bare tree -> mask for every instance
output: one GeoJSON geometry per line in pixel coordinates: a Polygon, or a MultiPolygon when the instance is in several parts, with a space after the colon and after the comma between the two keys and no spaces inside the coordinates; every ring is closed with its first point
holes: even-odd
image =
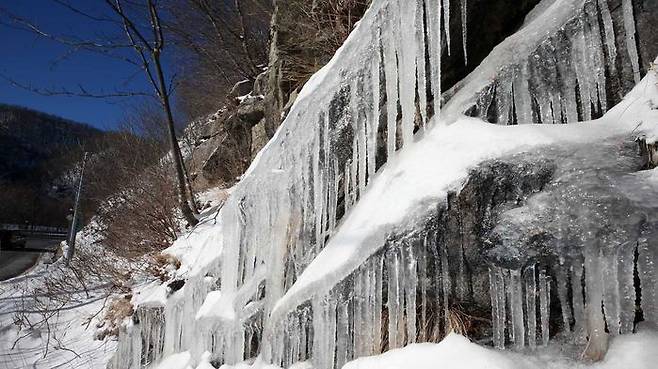
{"type": "Polygon", "coordinates": [[[178,102],[180,107],[193,119],[216,111],[233,85],[240,80],[253,80],[262,72],[268,60],[268,51],[269,29],[273,6],[271,0],[177,0],[170,4],[172,17],[166,25],[180,57],[180,64],[184,66],[186,78],[181,81],[178,91],[178,102]]]}
{"type": "Polygon", "coordinates": [[[138,91],[121,91],[94,93],[80,86],[77,91],[61,90],[43,90],[24,85],[5,77],[16,85],[44,95],[70,95],[99,98],[150,95],[158,100],[165,117],[171,156],[174,163],[179,207],[188,224],[195,225],[199,222],[195,216],[198,212],[187,180],[184,162],[176,134],[176,127],[171,102],[174,86],[174,78],[167,80],[162,63],[162,55],[166,45],[160,9],[154,0],[145,0],[141,3],[125,0],[104,0],[109,13],[93,14],[62,0],[52,0],[78,15],[97,22],[108,23],[114,26],[118,34],[124,34],[124,41],[118,41],[110,36],[99,40],[55,35],[45,31],[37,25],[0,7],[0,13],[10,20],[4,24],[33,32],[43,37],[71,47],[73,51],[84,50],[127,62],[141,69],[153,89],[153,93],[146,93],[138,91]],[[128,56],[125,50],[133,50],[135,57],[128,56]]]}
{"type": "Polygon", "coordinates": [[[183,159],[176,135],[175,124],[172,111],[170,86],[165,79],[161,61],[162,52],[165,46],[165,40],[160,16],[153,0],[146,0],[151,28],[153,35],[151,39],[147,38],[140,30],[126,13],[120,0],[106,0],[106,2],[113,10],[121,18],[126,36],[131,46],[139,56],[143,68],[162,106],[166,119],[168,136],[177,179],[179,205],[182,213],[189,225],[195,225],[199,222],[195,215],[197,211],[192,195],[189,191],[183,159]]]}

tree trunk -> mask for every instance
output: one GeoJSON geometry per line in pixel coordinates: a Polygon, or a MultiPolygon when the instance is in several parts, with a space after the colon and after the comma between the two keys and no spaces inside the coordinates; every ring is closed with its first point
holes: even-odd
{"type": "Polygon", "coordinates": [[[192,226],[196,225],[198,221],[188,198],[188,192],[186,186],[186,179],[184,165],[182,156],[175,131],[175,126],[170,104],[168,90],[164,78],[160,61],[159,52],[156,50],[153,54],[153,58],[154,62],[159,86],[160,86],[160,99],[166,116],[168,133],[174,165],[176,172],[179,202],[180,209],[186,221],[192,226]]]}

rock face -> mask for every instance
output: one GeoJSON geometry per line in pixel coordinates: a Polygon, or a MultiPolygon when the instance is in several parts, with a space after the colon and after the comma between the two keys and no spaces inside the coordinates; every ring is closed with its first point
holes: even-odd
{"type": "MultiPolygon", "coordinates": [[[[606,352],[608,335],[632,333],[638,320],[654,320],[657,312],[653,272],[648,272],[657,259],[658,221],[655,216],[658,211],[658,182],[653,179],[651,173],[640,171],[644,164],[644,158],[638,154],[634,143],[623,137],[591,147],[561,147],[542,150],[541,157],[549,158],[557,164],[552,180],[538,193],[530,197],[522,206],[506,211],[500,215],[492,231],[480,250],[499,274],[514,273],[522,277],[521,281],[506,280],[498,287],[511,288],[523,285],[526,291],[517,307],[519,321],[510,325],[502,319],[493,325],[501,344],[505,345],[505,330],[509,333],[515,329],[515,324],[523,329],[525,321],[537,318],[536,311],[524,310],[523,303],[528,297],[529,273],[534,287],[536,270],[543,274],[551,290],[543,297],[549,301],[542,312],[542,336],[548,337],[548,331],[574,332],[576,340],[590,339],[584,356],[595,361],[601,359],[606,352]]],[[[515,302],[501,292],[499,300],[507,300],[508,306],[515,306],[515,302]]],[[[506,336],[514,342],[514,334],[506,336]]]]}
{"type": "Polygon", "coordinates": [[[216,113],[191,124],[186,131],[186,141],[191,148],[188,163],[191,176],[198,188],[207,188],[211,186],[217,186],[228,187],[232,186],[248,167],[256,153],[266,144],[267,138],[263,131],[265,126],[265,114],[264,95],[266,86],[263,80],[267,73],[263,73],[254,81],[243,81],[236,84],[228,98],[226,106],[216,113]]]}

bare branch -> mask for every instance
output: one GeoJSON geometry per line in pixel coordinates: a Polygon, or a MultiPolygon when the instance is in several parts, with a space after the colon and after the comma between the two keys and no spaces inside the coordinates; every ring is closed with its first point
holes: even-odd
{"type": "Polygon", "coordinates": [[[126,97],[143,96],[154,97],[153,94],[135,91],[117,91],[109,93],[101,92],[89,92],[82,86],[78,84],[78,91],[71,91],[66,89],[54,90],[38,88],[28,84],[24,84],[12,79],[5,75],[0,73],[0,77],[13,86],[44,96],[70,96],[90,98],[117,98],[126,97]]]}
{"type": "Polygon", "coordinates": [[[121,22],[111,18],[102,16],[96,16],[82,10],[78,8],[63,0],[50,0],[64,7],[77,14],[92,20],[100,22],[107,22],[119,25],[121,24],[121,22]]]}

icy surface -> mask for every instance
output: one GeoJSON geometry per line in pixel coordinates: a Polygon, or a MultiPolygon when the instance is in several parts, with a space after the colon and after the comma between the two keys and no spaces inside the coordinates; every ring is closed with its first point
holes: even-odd
{"type": "MultiPolygon", "coordinates": [[[[179,240],[167,251],[179,257],[183,264],[176,277],[185,279],[184,287],[170,296],[164,306],[148,305],[138,310],[143,322],[125,331],[114,368],[136,368],[188,350],[195,365],[207,350],[213,362],[233,365],[258,356],[258,363],[284,367],[311,360],[315,369],[334,369],[355,358],[429,339],[438,339],[450,330],[451,303],[470,293],[465,274],[464,251],[432,246],[441,235],[418,228],[437,207],[443,206],[449,191],[460,190],[470,170],[485,160],[556,144],[589,145],[628,134],[637,128],[637,119],[651,121],[657,118],[645,100],[657,95],[655,75],[647,76],[626,99],[598,120],[588,121],[607,110],[604,67],[606,63],[596,1],[560,0],[551,1],[514,35],[504,42],[452,93],[439,115],[441,30],[449,29],[448,1],[376,1],[329,64],[310,79],[275,136],[259,154],[222,209],[179,240]],[[474,108],[487,111],[495,105],[496,126],[462,114],[474,108]],[[519,123],[562,123],[588,120],[581,124],[503,126],[513,122],[516,115],[519,123]],[[550,56],[560,51],[557,62],[550,56]]],[[[542,267],[532,271],[534,280],[523,269],[501,270],[492,267],[490,291],[494,291],[495,345],[502,348],[512,341],[519,348],[548,342],[553,279],[542,267]],[[526,322],[534,315],[536,324],[526,322]]],[[[585,321],[595,315],[592,303],[578,299],[583,289],[573,284],[574,330],[585,336],[585,321]]],[[[646,280],[655,278],[650,247],[644,248],[641,272],[646,280]]],[[[590,281],[588,295],[600,300],[607,298],[590,281]]],[[[574,261],[572,275],[594,278],[574,261]]]]}

